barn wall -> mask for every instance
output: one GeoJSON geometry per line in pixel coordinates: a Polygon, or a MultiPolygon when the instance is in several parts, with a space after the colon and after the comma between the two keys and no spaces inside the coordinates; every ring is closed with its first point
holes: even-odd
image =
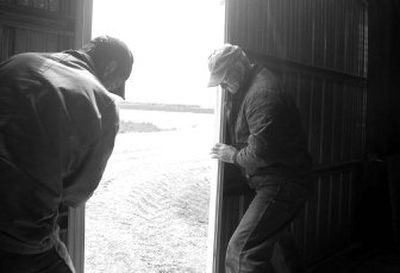
{"type": "MultiPolygon", "coordinates": [[[[353,243],[356,239],[355,213],[357,209],[358,191],[362,177],[362,165],[365,153],[367,92],[366,83],[367,74],[368,28],[367,7],[364,2],[355,0],[321,1],[306,0],[302,1],[284,0],[226,0],[226,41],[230,43],[240,45],[254,61],[265,65],[275,72],[283,81],[286,91],[292,94],[300,110],[302,121],[308,137],[308,147],[315,164],[311,183],[316,183],[316,191],[311,201],[306,204],[304,212],[300,214],[292,224],[292,228],[296,235],[303,256],[309,265],[316,263],[353,243]]],[[[223,211],[224,219],[222,230],[228,231],[220,242],[225,247],[230,236],[251,199],[251,193],[242,194],[238,191],[230,191],[228,184],[232,182],[225,179],[226,188],[223,211]]],[[[221,261],[224,255],[221,251],[221,261]]]]}

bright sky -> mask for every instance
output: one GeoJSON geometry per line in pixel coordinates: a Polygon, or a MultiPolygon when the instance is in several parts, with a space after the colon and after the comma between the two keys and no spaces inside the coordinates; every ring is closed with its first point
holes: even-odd
{"type": "Polygon", "coordinates": [[[223,44],[224,18],[224,0],[94,0],[92,37],[105,34],[116,37],[126,42],[133,52],[135,60],[132,73],[126,84],[126,101],[198,105],[203,106],[213,107],[215,103],[215,90],[206,88],[208,76],[207,58],[213,50],[223,44]]]}

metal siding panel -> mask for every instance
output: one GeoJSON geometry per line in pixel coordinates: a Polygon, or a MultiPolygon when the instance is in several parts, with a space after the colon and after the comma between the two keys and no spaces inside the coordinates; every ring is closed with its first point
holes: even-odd
{"type": "Polygon", "coordinates": [[[352,66],[351,73],[354,75],[358,75],[357,71],[358,65],[358,48],[359,44],[358,42],[359,38],[358,31],[358,10],[357,10],[355,1],[352,1],[352,11],[353,13],[351,18],[352,20],[352,35],[351,33],[352,41],[351,53],[352,59],[351,57],[352,62],[352,66]]]}
{"type": "MultiPolygon", "coordinates": [[[[333,187],[334,187],[332,179],[334,174],[330,174],[327,178],[326,185],[325,185],[327,193],[327,198],[328,202],[327,203],[327,214],[323,216],[326,217],[326,235],[324,236],[329,245],[330,250],[332,247],[332,227],[334,223],[333,220],[333,210],[334,210],[333,206],[334,200],[333,191],[333,187]]],[[[326,246],[324,249],[328,249],[326,246]]]]}
{"type": "Polygon", "coordinates": [[[299,41],[299,35],[300,33],[299,26],[298,22],[299,18],[298,12],[295,12],[298,10],[299,2],[300,1],[291,1],[292,3],[291,7],[292,9],[292,16],[290,19],[291,36],[292,35],[289,40],[291,41],[291,45],[288,47],[292,48],[291,50],[292,54],[289,58],[293,60],[299,55],[299,45],[298,47],[299,41]]]}
{"type": "Polygon", "coordinates": [[[361,76],[362,74],[362,66],[363,68],[362,59],[363,51],[362,47],[363,39],[363,31],[361,23],[362,23],[362,10],[359,9],[357,3],[355,3],[354,7],[355,19],[354,17],[355,23],[354,29],[355,33],[355,44],[354,49],[355,59],[354,57],[355,63],[354,71],[355,75],[357,75],[361,76]]]}
{"type": "Polygon", "coordinates": [[[343,241],[340,240],[340,232],[341,234],[340,225],[340,205],[341,207],[340,200],[340,173],[336,173],[332,175],[331,182],[331,196],[332,200],[331,215],[332,222],[331,223],[331,230],[330,234],[331,242],[331,246],[335,251],[340,249],[344,244],[343,245],[343,241]]]}
{"type": "Polygon", "coordinates": [[[45,44],[45,50],[49,52],[53,52],[58,51],[58,37],[55,35],[47,35],[47,38],[45,44]]]}
{"type": "Polygon", "coordinates": [[[357,58],[357,75],[363,76],[363,53],[364,55],[363,48],[364,35],[363,30],[363,16],[362,12],[358,11],[357,14],[357,21],[358,39],[357,58]]]}
{"type": "Polygon", "coordinates": [[[323,199],[321,195],[323,184],[322,177],[319,177],[318,179],[316,191],[317,197],[315,202],[316,206],[316,216],[314,221],[315,221],[316,226],[314,246],[314,254],[313,258],[319,258],[314,256],[316,252],[317,254],[320,250],[320,242],[319,238],[321,238],[323,234],[322,229],[322,225],[323,221],[321,217],[322,212],[321,211],[322,207],[321,204],[323,201],[323,199]]]}
{"type": "Polygon", "coordinates": [[[368,27],[368,8],[364,8],[364,13],[363,17],[364,19],[363,23],[364,28],[363,31],[364,35],[363,46],[363,53],[364,51],[363,59],[364,69],[363,67],[363,72],[362,76],[365,78],[367,77],[368,69],[368,41],[369,37],[368,36],[369,32],[368,27]]]}
{"type": "Polygon", "coordinates": [[[319,219],[320,211],[320,197],[321,177],[317,176],[311,179],[315,185],[315,189],[312,196],[309,201],[305,204],[305,217],[304,234],[304,238],[303,249],[301,249],[302,255],[305,261],[310,261],[314,259],[318,248],[318,239],[320,235],[321,228],[319,219]]]}
{"type": "Polygon", "coordinates": [[[366,129],[367,113],[367,109],[368,95],[366,86],[363,86],[362,89],[362,94],[363,92],[362,99],[362,136],[361,134],[362,142],[362,154],[365,154],[366,148],[366,129]]]}
{"type": "Polygon", "coordinates": [[[334,30],[335,23],[334,12],[334,8],[333,10],[334,5],[333,1],[328,1],[324,10],[325,10],[326,14],[325,27],[325,60],[325,66],[330,68],[334,68],[334,64],[335,56],[336,52],[334,50],[335,38],[334,33],[335,35],[335,28],[334,30]]]}
{"type": "Polygon", "coordinates": [[[321,140],[321,147],[320,151],[322,160],[322,164],[325,165],[332,164],[332,155],[334,148],[330,145],[333,141],[332,135],[333,135],[334,120],[333,105],[333,81],[327,80],[324,85],[324,95],[322,103],[324,107],[321,120],[323,121],[321,125],[322,129],[321,140]]]}
{"type": "MultiPolygon", "coordinates": [[[[13,54],[22,53],[22,52],[31,51],[42,52],[46,51],[50,52],[59,51],[58,44],[59,35],[50,33],[17,28],[15,30],[15,46],[13,54]]],[[[67,47],[63,48],[66,49],[67,47]]]]}
{"type": "MultiPolygon", "coordinates": [[[[293,24],[295,21],[295,17],[294,19],[295,14],[293,6],[294,6],[294,2],[292,1],[288,1],[287,5],[288,13],[288,17],[286,21],[286,40],[288,41],[292,41],[295,34],[293,24]]],[[[288,48],[288,58],[290,59],[294,59],[296,55],[294,50],[296,47],[292,45],[294,43],[290,43],[289,47],[288,48]]]]}
{"type": "Polygon", "coordinates": [[[313,65],[322,67],[323,65],[324,54],[323,49],[323,43],[324,45],[323,38],[323,32],[321,26],[323,26],[323,18],[322,1],[315,1],[317,2],[316,7],[316,14],[315,12],[316,20],[315,30],[314,51],[314,61],[313,65]]]}
{"type": "Polygon", "coordinates": [[[296,105],[299,106],[299,87],[298,78],[296,73],[288,72],[287,71],[283,73],[282,81],[283,81],[286,92],[288,92],[292,97],[295,101],[296,105]]]}
{"type": "Polygon", "coordinates": [[[250,14],[251,10],[251,6],[253,5],[253,2],[248,3],[242,1],[240,9],[243,13],[245,16],[242,17],[241,26],[241,35],[240,40],[243,41],[243,44],[245,48],[249,48],[254,49],[254,47],[249,38],[250,36],[254,37],[255,36],[253,32],[252,31],[250,23],[251,18],[250,14]]]}
{"type": "Polygon", "coordinates": [[[312,90],[311,77],[302,77],[299,75],[299,108],[300,113],[302,113],[304,130],[307,132],[308,142],[308,147],[310,150],[311,142],[310,124],[311,108],[311,103],[309,103],[311,99],[312,90]]]}
{"type": "Polygon", "coordinates": [[[345,217],[346,216],[343,210],[344,206],[344,201],[345,197],[343,189],[344,189],[343,180],[343,175],[341,172],[338,177],[338,209],[337,207],[338,213],[338,239],[342,242],[347,243],[343,234],[344,227],[345,217]]]}
{"type": "Polygon", "coordinates": [[[357,159],[355,158],[359,158],[363,156],[362,151],[362,132],[363,128],[362,123],[362,105],[363,101],[362,96],[362,90],[357,86],[353,86],[355,99],[354,100],[354,110],[353,115],[354,119],[354,123],[353,146],[353,153],[352,158],[357,159]]]}
{"type": "Polygon", "coordinates": [[[317,187],[315,194],[307,204],[303,213],[299,215],[300,219],[296,219],[294,228],[297,238],[300,243],[302,254],[305,260],[309,263],[317,262],[319,260],[346,246],[349,242],[351,227],[345,224],[351,222],[352,215],[349,211],[349,203],[355,203],[348,186],[351,185],[349,178],[353,171],[351,170],[346,170],[320,176],[318,179],[317,187]]]}
{"type": "Polygon", "coordinates": [[[343,122],[343,98],[344,100],[343,84],[337,83],[334,88],[333,93],[332,103],[333,107],[333,120],[332,124],[333,128],[333,134],[331,146],[332,146],[332,164],[338,164],[341,158],[342,144],[342,138],[341,136],[342,132],[341,130],[343,122]]]}
{"type": "Polygon", "coordinates": [[[266,55],[271,55],[269,43],[270,39],[271,28],[269,12],[270,9],[269,4],[270,6],[270,1],[268,0],[265,1],[263,1],[263,5],[262,5],[264,13],[264,15],[262,21],[264,26],[263,31],[263,50],[264,51],[260,52],[266,55]]]}
{"type": "Polygon", "coordinates": [[[265,15],[267,14],[266,9],[267,11],[266,6],[268,5],[268,1],[261,1],[261,6],[259,10],[257,15],[260,21],[261,21],[260,26],[262,34],[261,36],[260,47],[260,52],[266,55],[268,55],[268,54],[267,50],[268,46],[266,42],[267,41],[268,29],[268,17],[265,15]]]}
{"type": "Polygon", "coordinates": [[[290,39],[287,34],[289,30],[290,26],[291,21],[292,23],[292,18],[289,17],[289,4],[290,0],[286,0],[281,2],[282,15],[281,20],[281,35],[280,35],[283,46],[283,58],[287,59],[291,57],[289,57],[289,53],[291,45],[290,39]]]}
{"type": "Polygon", "coordinates": [[[367,114],[366,116],[367,111],[366,107],[367,103],[366,98],[367,93],[367,89],[364,87],[360,87],[361,96],[360,101],[360,115],[359,119],[360,127],[360,157],[363,157],[365,153],[366,135],[365,136],[366,128],[366,122],[367,114]]]}
{"type": "Polygon", "coordinates": [[[340,20],[336,20],[338,21],[337,30],[338,32],[336,38],[336,49],[337,55],[336,62],[336,66],[335,66],[337,70],[343,71],[345,67],[345,56],[344,58],[345,42],[344,36],[345,30],[345,23],[342,17],[345,13],[345,6],[343,1],[339,1],[338,4],[339,6],[337,10],[338,13],[337,13],[336,17],[342,19],[340,20]]]}
{"type": "Polygon", "coordinates": [[[289,54],[291,43],[288,42],[288,37],[287,35],[291,18],[289,18],[288,2],[290,2],[287,0],[283,0],[279,2],[279,14],[277,20],[278,18],[278,31],[280,39],[281,47],[281,52],[280,50],[281,56],[280,54],[281,58],[285,59],[289,58],[289,54]]]}
{"type": "Polygon", "coordinates": [[[349,204],[354,203],[354,198],[351,191],[345,188],[353,184],[348,180],[354,171],[348,170],[320,176],[318,183],[317,182],[316,198],[311,199],[307,211],[311,220],[307,225],[308,229],[306,237],[310,241],[303,243],[307,248],[303,254],[308,263],[313,263],[341,249],[347,245],[351,236],[353,211],[349,208],[349,204]],[[312,216],[314,210],[317,217],[312,216]],[[313,227],[313,222],[315,223],[313,227]]]}
{"type": "MultiPolygon", "coordinates": [[[[251,24],[254,29],[254,35],[250,35],[250,39],[253,38],[252,40],[252,44],[254,44],[255,50],[256,52],[260,52],[262,49],[262,28],[261,24],[257,22],[257,16],[250,16],[251,20],[251,24]]],[[[254,5],[254,7],[252,13],[254,14],[258,14],[258,13],[261,9],[261,2],[259,1],[255,1],[253,5],[254,5]]]]}
{"type": "Polygon", "coordinates": [[[269,19],[269,30],[270,36],[268,40],[267,39],[267,43],[269,43],[269,51],[270,55],[274,56],[278,56],[279,55],[276,49],[277,47],[276,42],[277,44],[276,31],[276,17],[275,15],[278,11],[276,7],[276,1],[270,0],[269,3],[269,8],[267,11],[267,15],[269,19]]]}
{"type": "Polygon", "coordinates": [[[355,211],[354,213],[355,205],[355,192],[354,187],[355,183],[354,182],[354,177],[353,175],[350,171],[344,174],[346,178],[347,182],[348,189],[347,202],[348,207],[347,208],[347,215],[346,219],[348,220],[347,225],[348,230],[345,230],[347,236],[346,240],[349,244],[352,240],[352,236],[354,231],[354,223],[355,211]]]}
{"type": "Polygon", "coordinates": [[[11,28],[6,26],[1,26],[0,24],[0,61],[2,61],[6,60],[9,56],[13,54],[13,45],[15,40],[14,37],[15,33],[14,29],[11,28]]]}
{"type": "Polygon", "coordinates": [[[283,11],[281,7],[281,5],[282,1],[275,1],[275,5],[276,12],[272,14],[275,16],[274,20],[275,24],[274,25],[274,30],[275,52],[274,56],[285,59],[286,53],[285,55],[286,50],[286,46],[282,38],[281,20],[283,15],[283,11]]]}
{"type": "Polygon", "coordinates": [[[289,44],[294,47],[294,56],[290,59],[300,62],[305,59],[304,49],[303,45],[304,39],[304,30],[305,32],[304,25],[304,9],[303,7],[304,3],[300,1],[296,1],[295,14],[295,18],[296,19],[291,22],[292,27],[295,29],[295,42],[289,44]]]}
{"type": "Polygon", "coordinates": [[[332,69],[346,71],[353,75],[358,75],[359,66],[363,66],[360,57],[364,57],[363,42],[364,28],[361,27],[364,20],[358,5],[355,1],[314,1],[310,0],[300,1],[280,0],[257,1],[245,0],[240,1],[232,0],[227,2],[228,18],[228,42],[239,44],[245,48],[267,55],[332,69]]]}
{"type": "Polygon", "coordinates": [[[311,57],[310,64],[313,65],[315,64],[315,53],[316,49],[315,48],[316,40],[317,22],[316,16],[317,10],[317,2],[319,1],[315,1],[311,0],[312,22],[312,30],[311,45],[311,57]]]}
{"type": "Polygon", "coordinates": [[[344,35],[344,48],[343,57],[345,61],[344,62],[344,67],[343,71],[348,73],[349,71],[349,57],[348,59],[349,53],[349,15],[348,17],[349,9],[349,1],[345,1],[344,10],[344,35]]]}
{"type": "Polygon", "coordinates": [[[351,99],[350,101],[349,99],[349,111],[348,115],[349,121],[349,129],[350,133],[349,140],[349,160],[356,159],[356,155],[357,135],[357,129],[356,125],[357,121],[357,110],[356,106],[357,102],[357,91],[352,84],[348,87],[351,91],[349,95],[351,99]]]}
{"type": "Polygon", "coordinates": [[[332,63],[331,65],[334,70],[338,70],[337,67],[337,59],[339,58],[338,49],[337,51],[338,46],[337,44],[339,39],[339,35],[338,28],[339,20],[337,20],[338,16],[341,16],[338,14],[339,6],[341,1],[336,2],[338,3],[331,3],[332,24],[331,29],[332,27],[332,51],[333,49],[332,56],[332,63]]]}
{"type": "Polygon", "coordinates": [[[340,102],[338,106],[339,110],[338,113],[340,116],[339,130],[340,134],[340,146],[338,146],[338,150],[339,154],[338,162],[342,162],[346,161],[344,155],[346,147],[346,130],[345,123],[347,118],[345,109],[346,109],[345,105],[346,106],[345,102],[347,101],[347,91],[346,86],[347,85],[343,84],[343,89],[341,89],[341,93],[340,102]]]}
{"type": "Polygon", "coordinates": [[[344,162],[349,160],[348,152],[349,152],[349,130],[348,122],[349,124],[348,117],[348,104],[349,98],[352,94],[348,92],[348,87],[347,89],[345,85],[344,91],[344,95],[342,99],[343,108],[342,109],[342,118],[343,116],[341,127],[341,154],[340,161],[344,162]]]}
{"type": "Polygon", "coordinates": [[[318,210],[319,212],[318,217],[319,227],[317,247],[317,251],[321,257],[326,255],[324,252],[329,251],[330,247],[329,236],[329,231],[328,233],[329,225],[329,187],[327,187],[329,184],[329,176],[324,175],[321,179],[319,190],[318,210]]]}
{"type": "Polygon", "coordinates": [[[321,123],[323,119],[322,114],[323,116],[323,106],[322,102],[324,89],[323,90],[324,81],[318,77],[314,77],[312,80],[312,84],[310,106],[310,124],[309,122],[310,151],[316,165],[322,165],[322,160],[320,151],[321,145],[321,136],[322,132],[321,123]]]}
{"type": "Polygon", "coordinates": [[[326,164],[326,162],[324,162],[324,147],[325,133],[326,129],[329,125],[326,121],[326,117],[327,111],[326,107],[329,105],[329,101],[328,103],[326,97],[326,92],[327,80],[322,80],[320,88],[320,90],[316,90],[321,93],[321,98],[318,103],[321,107],[321,108],[320,112],[316,111],[316,115],[321,118],[319,124],[315,124],[311,126],[320,128],[320,133],[318,139],[318,154],[319,164],[322,165],[326,164]]]}
{"type": "Polygon", "coordinates": [[[348,56],[350,56],[348,59],[348,68],[347,72],[350,74],[353,74],[354,72],[354,49],[353,51],[354,43],[354,24],[353,5],[353,1],[349,1],[348,11],[347,15],[348,17],[349,27],[348,32],[349,30],[348,50],[348,56]]]}
{"type": "Polygon", "coordinates": [[[301,61],[305,63],[311,64],[313,59],[312,60],[313,52],[312,53],[313,48],[312,44],[313,38],[313,23],[314,13],[313,15],[314,10],[312,8],[312,4],[313,0],[308,0],[304,2],[305,7],[304,8],[306,12],[305,16],[305,22],[303,34],[304,40],[303,45],[304,57],[305,58],[301,61]]]}
{"type": "Polygon", "coordinates": [[[66,15],[64,14],[72,15],[73,8],[74,4],[75,1],[71,1],[49,0],[17,0],[15,1],[2,1],[0,2],[5,2],[11,4],[12,4],[26,8],[28,8],[40,10],[48,12],[61,14],[66,15]]]}
{"type": "Polygon", "coordinates": [[[293,233],[295,237],[297,246],[299,250],[299,251],[303,252],[305,251],[301,251],[304,249],[304,241],[305,231],[304,227],[306,222],[306,212],[307,211],[303,210],[299,212],[297,216],[294,220],[289,228],[290,228],[293,233]]]}
{"type": "Polygon", "coordinates": [[[321,50],[323,55],[323,59],[322,66],[324,67],[328,67],[327,60],[327,54],[328,54],[327,50],[329,34],[328,30],[329,14],[328,8],[327,5],[327,1],[325,1],[321,3],[323,3],[322,10],[322,27],[321,25],[322,32],[323,42],[321,50]]]}
{"type": "Polygon", "coordinates": [[[349,212],[350,206],[349,202],[351,202],[350,197],[350,192],[349,187],[350,189],[350,183],[348,175],[347,176],[345,172],[341,174],[342,188],[342,218],[343,216],[342,225],[342,240],[347,243],[348,241],[348,231],[349,231],[351,227],[349,218],[351,215],[349,212]]]}
{"type": "MultiPolygon", "coordinates": [[[[293,80],[295,91],[295,96],[294,98],[296,102],[297,107],[300,108],[300,98],[301,94],[300,90],[301,88],[300,84],[301,82],[301,78],[299,73],[293,73],[293,80]]],[[[303,114],[304,113],[300,111],[301,118],[303,126],[305,123],[305,118],[303,114]]]]}
{"type": "Polygon", "coordinates": [[[316,209],[315,202],[309,201],[305,203],[304,211],[304,215],[305,219],[304,226],[304,233],[303,248],[301,248],[302,256],[304,260],[308,260],[311,259],[312,255],[312,249],[314,248],[315,238],[316,223],[313,221],[316,217],[316,209]]]}

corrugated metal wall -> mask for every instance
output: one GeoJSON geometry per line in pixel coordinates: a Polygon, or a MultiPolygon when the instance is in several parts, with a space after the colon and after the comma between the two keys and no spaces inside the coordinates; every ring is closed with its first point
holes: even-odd
{"type": "MultiPolygon", "coordinates": [[[[308,264],[312,264],[351,244],[354,240],[354,218],[357,201],[357,191],[361,177],[361,163],[365,150],[367,50],[367,8],[361,1],[353,0],[301,0],[226,0],[226,42],[242,46],[254,60],[271,68],[282,79],[287,91],[293,95],[301,112],[303,123],[308,136],[308,146],[315,162],[314,181],[318,186],[313,198],[305,207],[305,211],[296,219],[292,227],[297,236],[303,255],[308,264]]],[[[228,239],[252,196],[226,193],[224,200],[224,218],[222,230],[227,231],[220,240],[224,251],[228,239]]],[[[221,261],[225,253],[220,253],[221,261]]]]}
{"type": "Polygon", "coordinates": [[[57,51],[68,48],[74,47],[74,28],[75,24],[74,19],[75,5],[76,1],[48,0],[0,0],[0,39],[1,43],[0,52],[0,61],[4,60],[14,54],[29,51],[57,51]]]}
{"type": "Polygon", "coordinates": [[[312,66],[340,71],[350,75],[365,76],[366,72],[365,67],[366,9],[360,0],[340,0],[336,1],[328,0],[304,0],[300,1],[290,0],[245,0],[241,1],[233,0],[226,0],[227,15],[226,36],[228,42],[239,43],[245,48],[261,54],[312,66]]]}

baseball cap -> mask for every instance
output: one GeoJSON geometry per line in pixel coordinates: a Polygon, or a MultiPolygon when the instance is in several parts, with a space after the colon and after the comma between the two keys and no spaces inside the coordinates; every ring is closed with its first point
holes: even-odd
{"type": "Polygon", "coordinates": [[[218,85],[221,83],[230,67],[239,61],[246,60],[248,63],[247,57],[243,51],[239,46],[228,44],[224,44],[221,48],[217,49],[209,56],[208,61],[208,68],[210,72],[210,76],[209,81],[207,87],[213,87],[218,85]]]}
{"type": "MultiPolygon", "coordinates": [[[[125,80],[128,79],[131,73],[134,60],[133,54],[125,43],[118,39],[107,35],[103,35],[97,37],[93,39],[83,48],[90,52],[93,57],[97,59],[104,59],[113,60],[117,61],[118,65],[118,72],[125,80]]],[[[125,81],[116,89],[111,92],[125,99],[125,81]]]]}

